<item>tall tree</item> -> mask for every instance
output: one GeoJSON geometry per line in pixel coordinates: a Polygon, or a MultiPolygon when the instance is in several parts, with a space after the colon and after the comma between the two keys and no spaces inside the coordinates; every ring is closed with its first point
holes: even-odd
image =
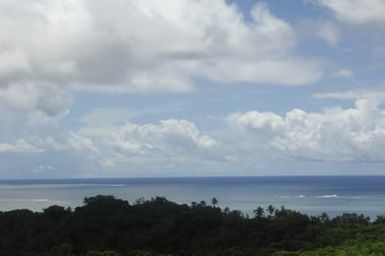
{"type": "Polygon", "coordinates": [[[254,216],[257,218],[259,218],[263,217],[265,213],[264,209],[260,206],[257,206],[259,207],[252,212],[254,212],[254,216]]]}
{"type": "Polygon", "coordinates": [[[212,206],[216,207],[218,205],[218,201],[216,197],[213,197],[211,201],[212,206]]]}

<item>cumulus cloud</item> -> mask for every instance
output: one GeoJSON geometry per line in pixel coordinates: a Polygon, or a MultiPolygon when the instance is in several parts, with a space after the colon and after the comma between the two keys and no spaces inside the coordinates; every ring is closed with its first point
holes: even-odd
{"type": "Polygon", "coordinates": [[[318,63],[295,55],[292,50],[296,45],[296,36],[290,24],[272,14],[265,3],[257,3],[250,13],[250,22],[237,7],[222,0],[203,1],[197,0],[140,1],[120,0],[111,2],[82,0],[58,1],[18,1],[6,0],[0,2],[0,88],[7,93],[15,93],[13,87],[18,87],[21,83],[42,92],[32,93],[32,99],[25,101],[49,114],[55,114],[64,102],[58,102],[59,105],[37,106],[48,99],[36,95],[46,94],[47,87],[40,84],[49,84],[61,95],[65,89],[98,91],[111,93],[117,92],[188,91],[194,88],[196,78],[222,82],[237,82],[270,83],[288,85],[301,85],[311,83],[320,79],[322,72],[318,63]]]}
{"type": "Polygon", "coordinates": [[[61,114],[65,114],[68,110],[68,106],[72,99],[71,95],[66,91],[51,83],[42,83],[21,82],[17,83],[11,83],[4,87],[0,87],[0,97],[1,101],[14,109],[21,111],[38,111],[48,116],[56,116],[61,114]]]}
{"type": "Polygon", "coordinates": [[[129,168],[128,173],[134,170],[143,170],[147,171],[154,168],[159,171],[176,171],[176,175],[187,172],[192,173],[201,170],[209,170],[211,174],[218,170],[227,171],[247,171],[266,168],[280,164],[287,167],[300,163],[322,162],[326,163],[381,162],[385,160],[385,155],[382,149],[385,145],[385,111],[381,107],[381,101],[373,98],[355,99],[355,106],[348,108],[335,107],[316,112],[309,112],[299,109],[294,109],[283,115],[271,112],[263,112],[253,111],[232,114],[227,117],[226,124],[219,130],[201,131],[192,121],[173,119],[163,120],[158,123],[136,124],[129,122],[99,126],[87,126],[68,134],[62,143],[65,147],[58,148],[58,150],[74,151],[94,163],[98,163],[103,170],[115,170],[129,168]]]}
{"type": "MultiPolygon", "coordinates": [[[[98,175],[114,176],[135,175],[140,176],[166,174],[181,175],[192,174],[210,175],[218,171],[222,174],[229,172],[233,174],[237,172],[250,174],[254,170],[268,170],[275,166],[279,168],[290,168],[299,164],[317,162],[317,169],[324,164],[336,163],[344,165],[352,163],[382,163],[385,159],[383,149],[385,145],[385,111],[381,106],[382,99],[374,98],[357,99],[353,93],[343,96],[342,93],[319,96],[324,98],[355,99],[354,106],[347,108],[335,107],[316,112],[309,112],[299,109],[294,109],[284,114],[254,111],[231,114],[226,119],[226,123],[220,129],[202,130],[193,123],[183,119],[169,119],[154,123],[139,124],[130,122],[122,122],[99,125],[85,126],[75,130],[51,137],[31,137],[26,140],[22,139],[14,143],[0,143],[0,152],[56,154],[78,164],[76,171],[78,176],[85,174],[93,176],[98,175]]],[[[58,160],[56,164],[65,164],[58,160]]],[[[35,166],[42,165],[36,162],[35,166]]]]}
{"type": "MultiPolygon", "coordinates": [[[[171,119],[162,121],[158,123],[140,124],[128,123],[94,127],[85,127],[70,133],[66,140],[66,150],[73,150],[88,157],[92,162],[98,162],[105,170],[126,167],[141,169],[156,168],[160,170],[174,170],[197,167],[214,171],[219,169],[250,168],[260,168],[257,166],[268,166],[274,163],[284,162],[288,165],[295,164],[299,161],[306,162],[320,161],[325,162],[381,162],[385,160],[385,155],[381,149],[385,146],[385,112],[381,107],[381,101],[373,98],[360,99],[352,98],[356,100],[354,106],[350,108],[335,107],[318,112],[309,112],[299,109],[294,109],[282,115],[271,112],[262,112],[254,111],[232,114],[227,117],[226,125],[220,130],[211,130],[210,133],[199,130],[194,123],[184,120],[171,119]]],[[[337,95],[324,95],[323,97],[337,97],[337,95]]]]}
{"type": "Polygon", "coordinates": [[[141,125],[129,123],[111,126],[85,127],[75,132],[71,132],[66,139],[67,150],[75,150],[88,156],[92,159],[98,161],[104,167],[113,168],[117,166],[146,166],[162,168],[162,166],[153,165],[154,163],[170,165],[187,161],[194,161],[203,159],[205,154],[215,148],[217,144],[216,140],[205,134],[202,134],[194,124],[186,120],[169,119],[161,121],[157,124],[145,124],[141,125]]]}
{"type": "Polygon", "coordinates": [[[376,101],[368,100],[356,100],[355,107],[346,109],[338,108],[328,109],[319,113],[309,113],[299,109],[295,109],[287,113],[283,116],[268,112],[260,112],[254,111],[236,114],[231,115],[228,119],[229,124],[238,132],[238,141],[241,141],[240,146],[245,148],[250,152],[255,152],[264,151],[274,156],[285,157],[296,159],[327,161],[385,161],[385,155],[382,149],[385,144],[385,111],[380,108],[376,101]]]}
{"type": "Polygon", "coordinates": [[[385,2],[381,0],[337,0],[339,1],[331,0],[314,0],[319,4],[328,8],[334,12],[338,19],[344,22],[357,25],[370,24],[381,25],[385,25],[385,2]]]}
{"type": "Polygon", "coordinates": [[[29,142],[24,139],[19,139],[13,143],[0,143],[0,154],[3,153],[39,153],[45,151],[33,145],[29,142]]]}

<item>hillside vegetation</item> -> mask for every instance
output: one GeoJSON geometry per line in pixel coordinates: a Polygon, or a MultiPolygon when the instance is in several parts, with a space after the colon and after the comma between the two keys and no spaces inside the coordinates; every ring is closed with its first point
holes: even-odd
{"type": "Polygon", "coordinates": [[[246,216],[239,211],[219,208],[215,198],[209,203],[202,201],[198,203],[193,202],[189,205],[171,202],[164,198],[158,197],[148,200],[141,199],[132,204],[126,201],[109,196],[98,196],[85,198],[83,206],[72,209],[54,205],[40,212],[33,212],[29,210],[16,210],[0,213],[0,255],[15,256],[124,256],[189,256],[224,256],[254,256],[265,255],[282,256],[355,255],[366,255],[370,256],[385,255],[385,218],[380,216],[373,222],[363,215],[345,214],[331,219],[325,214],[313,217],[291,210],[270,206],[266,209],[257,206],[253,216],[246,216]]]}

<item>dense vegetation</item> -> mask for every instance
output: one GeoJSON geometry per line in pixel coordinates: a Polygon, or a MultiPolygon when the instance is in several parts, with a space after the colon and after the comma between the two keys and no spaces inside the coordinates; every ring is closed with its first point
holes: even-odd
{"type": "Polygon", "coordinates": [[[138,200],[132,205],[125,201],[109,196],[96,196],[84,199],[84,205],[73,210],[59,206],[52,206],[41,212],[33,212],[29,210],[17,210],[0,213],[0,255],[41,256],[66,256],[70,255],[89,256],[108,256],[197,255],[231,255],[273,255],[277,256],[290,255],[306,256],[329,255],[385,255],[385,218],[380,216],[373,222],[363,215],[345,214],[331,219],[325,214],[313,217],[282,208],[276,209],[272,206],[265,209],[257,207],[252,217],[245,216],[239,211],[231,211],[227,208],[222,210],[218,206],[215,197],[210,204],[204,202],[179,205],[160,197],[149,200],[138,200]]]}

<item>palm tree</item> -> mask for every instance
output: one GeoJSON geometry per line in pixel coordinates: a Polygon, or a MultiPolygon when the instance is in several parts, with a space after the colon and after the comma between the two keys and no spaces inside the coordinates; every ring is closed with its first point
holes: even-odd
{"type": "Polygon", "coordinates": [[[218,205],[218,201],[216,197],[213,197],[211,201],[212,206],[216,207],[218,205]]]}
{"type": "Polygon", "coordinates": [[[253,211],[256,218],[260,218],[264,216],[265,212],[263,208],[260,206],[258,208],[253,211]]]}
{"type": "Polygon", "coordinates": [[[267,209],[268,212],[270,216],[274,214],[273,213],[275,212],[275,207],[273,205],[269,205],[267,209]]]}

